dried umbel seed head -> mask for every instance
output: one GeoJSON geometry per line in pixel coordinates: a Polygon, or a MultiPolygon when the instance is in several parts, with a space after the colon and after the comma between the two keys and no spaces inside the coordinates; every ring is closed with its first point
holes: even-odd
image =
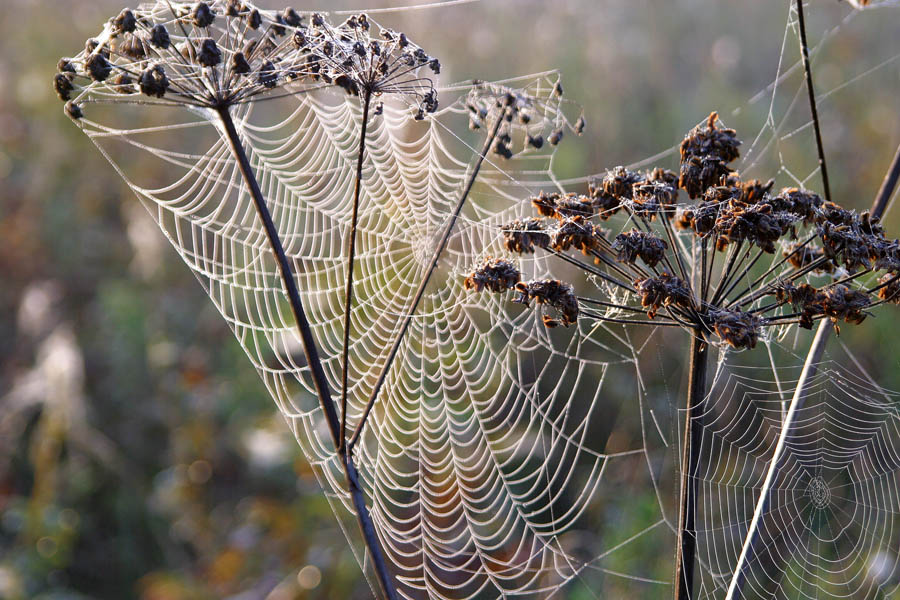
{"type": "Polygon", "coordinates": [[[633,184],[632,200],[631,209],[634,214],[640,217],[651,220],[655,219],[656,215],[661,213],[664,217],[668,218],[674,215],[674,209],[677,199],[677,189],[662,181],[644,181],[633,184]]]}
{"type": "Polygon", "coordinates": [[[502,228],[506,249],[512,252],[521,253],[533,253],[536,248],[547,248],[550,244],[550,236],[545,232],[543,220],[535,218],[517,219],[503,226],[502,228]]]}
{"type": "Polygon", "coordinates": [[[137,24],[136,18],[133,12],[129,9],[125,9],[113,20],[114,32],[119,33],[129,33],[134,32],[137,24]]]}
{"type": "Polygon", "coordinates": [[[619,166],[607,172],[603,178],[599,180],[595,178],[589,181],[588,190],[601,219],[608,219],[621,209],[623,201],[631,200],[633,196],[633,186],[643,181],[642,177],[639,173],[633,172],[619,166]]]}
{"type": "Polygon", "coordinates": [[[802,311],[799,321],[802,328],[811,329],[815,317],[823,315],[829,317],[835,324],[839,321],[855,324],[861,323],[868,314],[863,310],[871,304],[870,296],[862,291],[852,289],[843,284],[834,284],[820,290],[807,284],[794,285],[790,282],[783,282],[777,286],[775,294],[777,299],[782,302],[788,302],[797,309],[802,311]]]}
{"type": "Polygon", "coordinates": [[[554,327],[560,324],[568,326],[577,322],[579,311],[578,302],[571,285],[558,280],[550,279],[540,279],[527,282],[521,282],[516,285],[516,290],[520,293],[514,301],[528,305],[532,299],[538,304],[547,305],[555,308],[560,320],[544,317],[543,322],[546,327],[554,327]]]}
{"type": "Polygon", "coordinates": [[[139,79],[139,86],[142,93],[148,96],[162,98],[165,94],[169,87],[169,81],[162,65],[156,64],[146,69],[141,75],[139,79]]]}
{"type": "Polygon", "coordinates": [[[867,236],[851,225],[834,225],[830,222],[826,222],[819,227],[819,234],[822,241],[825,255],[837,266],[843,266],[850,271],[854,271],[859,268],[869,268],[871,256],[870,241],[867,236]]]}
{"type": "Polygon", "coordinates": [[[192,15],[193,24],[198,27],[203,28],[212,25],[215,19],[215,13],[207,2],[198,2],[193,8],[191,15],[192,15]]]}
{"type": "MultiPolygon", "coordinates": [[[[795,242],[786,244],[781,253],[795,269],[802,269],[824,258],[825,254],[821,247],[808,244],[804,245],[795,242]]],[[[830,273],[834,271],[834,264],[831,262],[825,262],[815,271],[830,273]]]]}
{"type": "Polygon", "coordinates": [[[213,39],[207,38],[201,42],[200,51],[198,52],[197,59],[200,64],[205,67],[213,67],[222,62],[222,55],[221,51],[216,43],[213,39]]]}
{"type": "Polygon", "coordinates": [[[702,201],[692,208],[683,210],[678,222],[679,227],[686,229],[691,229],[700,237],[704,237],[711,233],[715,228],[719,214],[720,204],[715,202],[702,201]]]}
{"type": "Polygon", "coordinates": [[[763,200],[774,185],[775,180],[771,178],[768,182],[764,183],[759,180],[753,179],[742,183],[740,200],[745,203],[751,204],[759,202],[763,200]]]}
{"type": "Polygon", "coordinates": [[[679,178],[678,174],[670,170],[658,167],[647,173],[646,178],[647,182],[662,182],[674,188],[678,187],[679,178]]]}
{"type": "Polygon", "coordinates": [[[170,36],[164,24],[161,23],[154,26],[151,30],[149,38],[148,38],[151,45],[159,49],[167,49],[171,44],[170,36]]]}
{"type": "Polygon", "coordinates": [[[464,281],[465,289],[480,292],[485,289],[498,293],[513,289],[521,281],[521,274],[514,264],[507,260],[499,258],[488,258],[484,263],[473,271],[464,281]]]}
{"type": "Polygon", "coordinates": [[[81,107],[76,103],[72,101],[67,101],[64,107],[64,111],[66,115],[75,120],[81,119],[83,117],[83,113],[81,107]]]}
{"type": "Polygon", "coordinates": [[[878,280],[880,287],[878,290],[878,297],[883,301],[895,304],[900,304],[900,276],[893,273],[887,273],[878,280]]]}
{"type": "Polygon", "coordinates": [[[663,272],[660,276],[636,280],[635,285],[636,291],[641,300],[642,306],[647,309],[648,318],[654,318],[661,307],[666,306],[676,306],[690,309],[693,305],[691,290],[685,282],[667,272],[663,272]]]}
{"type": "Polygon", "coordinates": [[[713,330],[721,339],[734,349],[754,348],[757,344],[763,323],[763,320],[751,313],[739,311],[720,310],[710,314],[713,330]]]}
{"type": "Polygon", "coordinates": [[[779,212],[773,209],[772,205],[765,201],[750,205],[740,201],[730,201],[727,205],[721,207],[715,224],[715,228],[718,235],[717,242],[718,249],[724,249],[728,244],[739,243],[747,241],[760,247],[764,252],[775,253],[775,242],[790,231],[796,219],[792,214],[785,212],[779,212]]]}
{"type": "Polygon", "coordinates": [[[604,240],[607,233],[604,229],[581,216],[576,216],[560,220],[558,225],[551,237],[551,247],[558,252],[564,252],[572,248],[578,249],[586,255],[599,248],[604,240]]]}
{"type": "Polygon", "coordinates": [[[107,79],[122,72],[137,80],[144,93],[158,100],[144,104],[171,105],[217,109],[246,101],[281,86],[293,84],[301,91],[331,83],[356,96],[367,90],[369,97],[395,93],[412,99],[422,117],[438,110],[438,97],[428,73],[439,71],[441,63],[402,34],[392,34],[383,39],[373,31],[376,27],[365,15],[356,15],[341,24],[331,25],[319,14],[308,28],[298,12],[290,8],[281,11],[259,10],[249,2],[218,0],[195,2],[156,0],[122,12],[108,21],[101,33],[87,41],[84,52],[62,64],[71,76],[72,90],[61,80],[54,85],[63,100],[71,98],[84,105],[90,100],[101,97],[104,103],[113,102],[123,86],[107,79]],[[157,64],[163,67],[166,78],[152,71],[157,64]],[[279,39],[291,30],[290,40],[279,39]]]}
{"type": "MultiPolygon", "coordinates": [[[[783,188],[778,194],[771,199],[773,204],[780,207],[779,209],[788,211],[803,219],[805,224],[810,224],[816,219],[819,214],[819,209],[823,206],[824,202],[821,197],[810,191],[797,188],[783,188]]],[[[840,211],[845,212],[842,208],[840,211]]]]}
{"type": "Polygon", "coordinates": [[[739,148],[741,141],[737,139],[736,130],[717,127],[718,113],[713,111],[707,119],[706,123],[694,127],[687,135],[682,142],[680,148],[682,163],[691,157],[708,157],[720,159],[726,163],[736,160],[739,156],[739,148]]]}
{"type": "Polygon", "coordinates": [[[55,91],[60,99],[67,102],[71,97],[71,93],[74,89],[72,82],[72,77],[70,73],[61,72],[56,74],[54,77],[53,86],[55,91]]]}
{"type": "Polygon", "coordinates": [[[101,82],[108,78],[112,70],[112,66],[105,56],[101,53],[95,53],[87,57],[84,64],[86,69],[94,81],[101,82]]]}
{"type": "Polygon", "coordinates": [[[555,217],[562,219],[569,217],[579,216],[588,217],[593,216],[595,210],[593,200],[586,196],[573,193],[568,193],[563,195],[557,195],[555,203],[555,217]]]}
{"type": "Polygon", "coordinates": [[[680,172],[679,187],[685,190],[691,199],[695,199],[701,196],[707,188],[715,185],[723,179],[729,177],[732,172],[725,161],[716,157],[708,157],[690,156],[687,160],[682,162],[680,172]]]}
{"type": "Polygon", "coordinates": [[[824,292],[824,297],[821,302],[823,313],[835,322],[842,320],[848,323],[859,324],[866,318],[867,314],[864,310],[872,303],[867,294],[861,291],[852,289],[841,283],[827,288],[824,292]]]}
{"type": "Polygon", "coordinates": [[[655,267],[665,256],[668,245],[665,241],[648,232],[633,229],[629,232],[617,234],[611,248],[617,253],[616,257],[618,261],[634,264],[639,257],[650,268],[655,267]]]}

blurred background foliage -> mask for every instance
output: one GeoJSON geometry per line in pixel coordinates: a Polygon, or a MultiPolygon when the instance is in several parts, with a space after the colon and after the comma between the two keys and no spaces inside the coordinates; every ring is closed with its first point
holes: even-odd
{"type": "MultiPolygon", "coordinates": [[[[204,293],[110,166],[63,114],[49,83],[59,57],[74,54],[121,5],[119,1],[5,0],[0,29],[0,242],[0,598],[269,599],[367,597],[367,587],[312,474],[255,373],[204,293]]],[[[567,96],[583,105],[588,127],[585,137],[562,146],[556,164],[559,177],[572,177],[643,159],[677,143],[685,132],[714,109],[749,142],[766,120],[783,40],[787,65],[797,60],[797,44],[792,31],[784,38],[789,3],[704,0],[485,0],[481,3],[379,16],[380,20],[422,40],[445,65],[443,80],[492,79],[560,67],[567,96]]],[[[851,8],[837,0],[812,0],[809,19],[813,43],[833,27],[841,27],[815,63],[818,88],[827,95],[821,109],[836,201],[859,209],[869,205],[900,138],[897,115],[900,68],[896,9],[874,11],[841,25],[851,8]]],[[[842,338],[883,386],[900,389],[895,318],[886,310],[875,326],[854,328],[842,338]]],[[[751,176],[778,174],[779,186],[791,183],[780,165],[805,178],[816,166],[808,127],[767,153],[751,176]]],[[[358,7],[356,3],[317,0],[295,7],[304,10],[358,7]]],[[[776,95],[772,117],[784,114],[797,88],[792,84],[789,95],[776,95]]],[[[900,217],[896,210],[888,217],[888,230],[897,233],[900,217]]],[[[805,106],[800,105],[797,126],[807,121],[805,106]]],[[[401,3],[371,0],[369,8],[401,3]]]]}

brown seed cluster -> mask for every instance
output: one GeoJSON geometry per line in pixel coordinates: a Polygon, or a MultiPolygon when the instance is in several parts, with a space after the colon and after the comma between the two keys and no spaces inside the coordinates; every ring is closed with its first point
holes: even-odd
{"type": "Polygon", "coordinates": [[[691,308],[693,304],[692,294],[689,285],[681,279],[664,271],[660,276],[636,280],[635,285],[636,291],[641,301],[641,306],[647,309],[647,314],[651,319],[655,317],[659,309],[663,307],[675,306],[683,308],[691,308]]]}
{"type": "Polygon", "coordinates": [[[286,84],[335,85],[356,96],[366,89],[377,95],[388,93],[402,94],[414,99],[414,114],[418,119],[438,108],[437,95],[430,79],[420,74],[421,69],[438,74],[441,63],[401,33],[378,27],[363,14],[355,15],[333,27],[318,12],[306,17],[289,7],[280,12],[262,10],[247,2],[235,0],[212,0],[192,3],[160,0],[154,4],[144,4],[135,9],[126,9],[110,20],[100,35],[87,41],[84,51],[72,59],[61,59],[52,86],[61,100],[78,104],[78,111],[67,107],[68,114],[80,113],[81,104],[115,95],[143,94],[158,103],[217,108],[241,102],[286,84]]]}
{"type": "Polygon", "coordinates": [[[727,310],[719,310],[711,313],[712,326],[716,334],[732,348],[739,349],[754,348],[758,341],[764,321],[750,312],[727,310]]]}
{"type": "Polygon", "coordinates": [[[521,281],[521,275],[517,267],[509,261],[501,258],[489,258],[465,279],[464,284],[465,289],[480,292],[485,289],[496,293],[500,293],[513,288],[521,281]]]}
{"type": "Polygon", "coordinates": [[[623,233],[617,235],[612,245],[612,249],[616,252],[616,259],[621,262],[634,264],[639,257],[650,268],[655,267],[664,257],[669,244],[652,233],[633,229],[629,232],[623,233]]]}
{"type": "Polygon", "coordinates": [[[505,248],[509,251],[521,254],[535,252],[536,248],[546,248],[550,246],[551,239],[549,234],[545,231],[545,224],[543,219],[533,218],[517,219],[503,226],[502,229],[505,242],[505,248]]]}
{"type": "MultiPolygon", "coordinates": [[[[733,130],[722,127],[713,112],[706,122],[694,128],[681,143],[682,167],[680,175],[660,168],[641,174],[619,166],[588,182],[588,194],[543,192],[529,199],[539,217],[516,220],[503,228],[506,251],[524,254],[542,249],[561,254],[575,249],[593,257],[594,266],[566,258],[589,275],[593,284],[620,291],[596,305],[630,313],[641,311],[652,320],[665,308],[661,321],[716,335],[733,349],[753,348],[758,342],[763,327],[794,323],[810,329],[816,319],[828,318],[835,322],[858,324],[864,320],[876,291],[882,301],[900,304],[900,242],[886,238],[881,224],[866,213],[859,214],[827,202],[811,191],[790,187],[774,193],[774,180],[744,180],[727,165],[738,157],[739,140],[733,130]],[[623,212],[634,227],[617,235],[613,241],[597,223],[623,212]],[[869,270],[884,272],[877,287],[867,290],[863,278],[869,270]],[[826,277],[841,278],[817,287],[803,281],[808,277],[826,277]],[[677,210],[679,189],[696,201],[677,210]],[[759,258],[780,249],[783,257],[758,265],[759,258]],[[717,264],[715,253],[731,249],[726,260],[717,264]],[[672,226],[695,235],[677,234],[672,226]],[[777,303],[765,298],[775,295],[777,303]]],[[[593,319],[622,322],[621,316],[588,312],[584,314],[593,319]]]]}
{"type": "Polygon", "coordinates": [[[572,248],[579,250],[586,255],[600,248],[605,241],[607,232],[600,226],[581,216],[559,219],[556,229],[552,233],[551,247],[558,252],[565,252],[572,248]]]}
{"type": "Polygon", "coordinates": [[[563,194],[558,192],[542,192],[530,200],[540,216],[562,219],[578,216],[587,217],[593,216],[596,211],[596,206],[592,198],[574,193],[563,194]]]}
{"type": "Polygon", "coordinates": [[[815,317],[823,315],[828,317],[835,323],[842,321],[853,324],[859,324],[867,317],[865,310],[871,303],[869,295],[859,290],[855,290],[843,284],[835,284],[819,289],[804,283],[795,286],[792,282],[783,282],[778,287],[776,295],[779,301],[790,303],[794,308],[800,310],[799,321],[800,326],[807,329],[811,329],[815,317]]]}
{"type": "Polygon", "coordinates": [[[560,324],[567,326],[576,323],[579,312],[578,302],[571,285],[555,279],[539,279],[528,282],[521,282],[516,285],[516,290],[519,294],[514,302],[521,303],[527,305],[533,300],[538,304],[547,305],[556,309],[559,318],[555,319],[546,315],[542,316],[544,325],[552,328],[560,324]]]}
{"type": "Polygon", "coordinates": [[[692,199],[699,198],[708,187],[718,184],[724,177],[728,176],[733,172],[727,165],[739,157],[738,149],[741,143],[733,129],[721,128],[717,127],[718,114],[714,112],[709,115],[707,122],[692,129],[681,143],[680,150],[681,156],[680,187],[685,190],[692,199]]]}

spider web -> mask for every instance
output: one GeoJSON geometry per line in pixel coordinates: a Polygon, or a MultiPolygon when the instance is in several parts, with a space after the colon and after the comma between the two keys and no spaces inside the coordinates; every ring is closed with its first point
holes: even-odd
{"type": "MultiPolygon", "coordinates": [[[[461,281],[480,257],[501,254],[500,225],[530,212],[524,198],[542,188],[583,184],[586,178],[555,181],[552,150],[520,153],[509,162],[489,156],[414,318],[355,454],[383,547],[405,597],[458,598],[582,594],[588,597],[668,596],[677,509],[681,367],[669,348],[684,348],[683,335],[663,328],[641,329],[581,322],[571,329],[545,329],[537,311],[516,307],[504,297],[466,292],[461,281]]],[[[367,567],[340,469],[318,403],[275,262],[226,140],[208,113],[176,114],[168,108],[92,110],[80,123],[155,218],[164,234],[199,279],[260,375],[319,477],[361,565],[367,567]],[[140,171],[126,168],[123,156],[140,154],[140,171]]],[[[766,596],[772,588],[787,596],[868,597],[894,584],[898,551],[892,532],[897,506],[894,396],[836,362],[822,363],[803,416],[803,434],[791,442],[791,467],[780,475],[776,507],[764,549],[749,575],[747,593],[766,596]]],[[[482,137],[465,131],[465,99],[471,85],[441,88],[442,111],[421,123],[411,123],[408,104],[386,101],[383,116],[371,121],[363,177],[350,354],[349,424],[356,424],[443,228],[472,170],[482,137]]],[[[332,389],[339,389],[345,267],[343,248],[350,215],[361,110],[357,99],[326,91],[237,106],[234,117],[291,261],[332,389]]],[[[791,328],[764,339],[766,363],[748,367],[748,354],[720,354],[706,412],[700,514],[700,596],[722,597],[733,569],[799,367],[802,351],[791,328]]],[[[791,144],[812,148],[796,48],[795,15],[790,11],[775,80],[749,104],[769,101],[768,115],[745,154],[742,170],[751,173],[776,163],[784,183],[814,186],[817,168],[788,166],[785,157],[791,144]]],[[[557,72],[505,82],[538,98],[551,98],[557,72]]],[[[545,255],[518,261],[525,277],[573,274],[545,255]]],[[[565,124],[564,105],[548,99],[541,127],[565,124]]],[[[860,13],[852,12],[813,49],[814,60],[860,13]]],[[[819,95],[836,95],[853,78],[819,95]]],[[[860,76],[891,64],[874,62],[860,76]]]]}

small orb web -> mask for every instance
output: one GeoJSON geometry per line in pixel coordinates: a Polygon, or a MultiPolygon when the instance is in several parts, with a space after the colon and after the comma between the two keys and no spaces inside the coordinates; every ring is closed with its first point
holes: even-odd
{"type": "MultiPolygon", "coordinates": [[[[753,539],[740,598],[817,597],[840,598],[875,598],[892,593],[900,582],[897,562],[900,555],[900,485],[900,414],[897,410],[898,395],[879,387],[857,370],[841,366],[843,356],[833,356],[818,364],[790,434],[757,536],[753,539]]],[[[704,446],[717,450],[707,455],[703,466],[698,534],[703,555],[703,597],[721,597],[728,586],[750,522],[780,428],[782,406],[774,379],[761,368],[723,364],[703,418],[710,426],[704,434],[704,446]]],[[[779,368],[780,386],[792,387],[800,373],[800,367],[779,368]]]]}

